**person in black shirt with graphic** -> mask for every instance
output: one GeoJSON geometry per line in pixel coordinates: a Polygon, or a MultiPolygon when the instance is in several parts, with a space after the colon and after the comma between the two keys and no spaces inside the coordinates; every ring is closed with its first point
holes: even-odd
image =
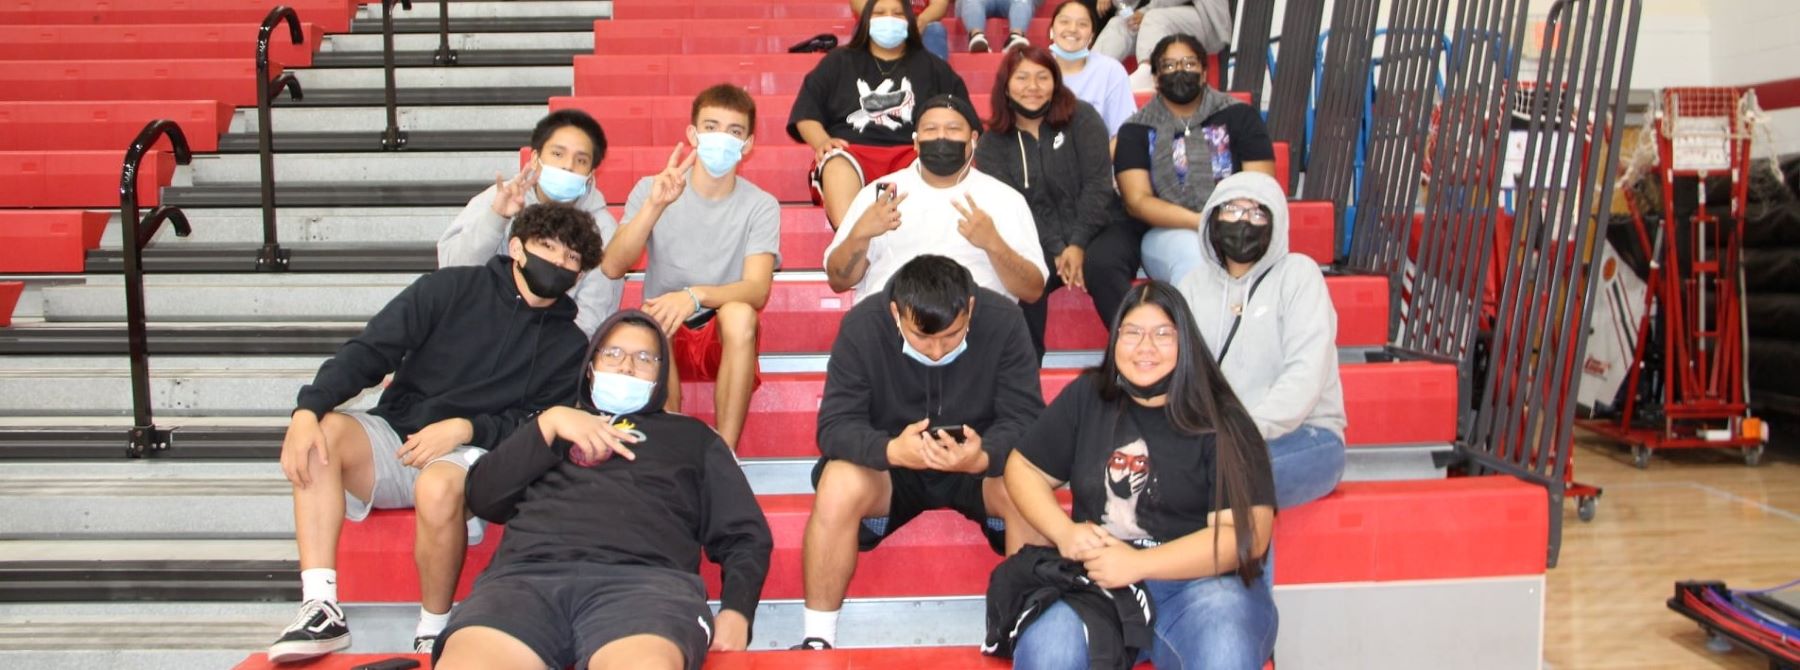
{"type": "Polygon", "coordinates": [[[724,441],[700,420],[664,411],[672,363],[667,340],[656,320],[645,312],[628,309],[601,323],[578,368],[581,380],[576,406],[552,407],[525,424],[469,470],[466,499],[471,512],[508,529],[495,558],[443,632],[433,667],[443,670],[462,668],[701,668],[708,650],[744,650],[770,562],[772,534],[742,471],[724,441]],[[701,552],[722,567],[721,612],[713,615],[699,572],[701,552]]]}
{"type": "MultiPolygon", "coordinates": [[[[1154,281],[1134,289],[1120,309],[1104,361],[1074,380],[1043,413],[1009,458],[1004,480],[1018,512],[1069,560],[1083,563],[1087,576],[1106,589],[1144,581],[1154,604],[1154,644],[1143,656],[1158,666],[1254,670],[1272,654],[1278,618],[1269,584],[1260,578],[1272,535],[1276,504],[1269,452],[1252,418],[1233,393],[1201,337],[1183,296],[1169,284],[1154,281]],[[1066,482],[1073,492],[1073,516],[1064,512],[1052,491],[1066,482]]],[[[1087,667],[1088,651],[1080,619],[1066,603],[1046,609],[1018,638],[1014,659],[1020,669],[1087,667]]]]}
{"type": "Polygon", "coordinates": [[[947,62],[925,50],[912,4],[905,0],[875,0],[864,5],[856,32],[848,44],[828,53],[807,76],[790,113],[789,136],[814,148],[816,158],[810,175],[816,203],[824,205],[832,229],[838,228],[847,208],[863,185],[910,165],[916,158],[912,121],[914,104],[945,93],[966,101],[969,91],[947,62]]]}

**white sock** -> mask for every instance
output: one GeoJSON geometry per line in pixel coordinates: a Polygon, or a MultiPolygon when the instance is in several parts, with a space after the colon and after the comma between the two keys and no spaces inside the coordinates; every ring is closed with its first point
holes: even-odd
{"type": "Polygon", "coordinates": [[[839,613],[838,611],[820,611],[807,608],[803,608],[803,625],[804,629],[803,638],[819,638],[832,645],[836,644],[835,637],[839,613]]]}
{"type": "Polygon", "coordinates": [[[422,606],[420,612],[420,618],[415,631],[415,637],[437,636],[444,630],[450,617],[449,612],[438,614],[431,613],[422,606]]]}
{"type": "Polygon", "coordinates": [[[301,570],[303,592],[302,596],[305,601],[320,600],[336,603],[338,599],[337,584],[337,574],[335,569],[323,568],[301,570]]]}

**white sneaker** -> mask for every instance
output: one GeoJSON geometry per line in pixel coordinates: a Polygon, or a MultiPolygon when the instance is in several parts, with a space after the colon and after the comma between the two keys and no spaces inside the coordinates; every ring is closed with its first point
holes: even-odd
{"type": "Polygon", "coordinates": [[[1012,33],[1005,45],[1003,51],[1010,51],[1017,48],[1028,47],[1030,44],[1027,38],[1018,33],[1012,33]]]}
{"type": "Polygon", "coordinates": [[[478,517],[471,517],[466,521],[467,529],[467,546],[475,546],[481,544],[485,536],[485,530],[486,522],[478,517]]]}
{"type": "Polygon", "coordinates": [[[968,49],[969,53],[986,53],[990,51],[990,46],[984,34],[974,34],[969,38],[968,45],[968,49]]]}
{"type": "Polygon", "coordinates": [[[289,663],[308,659],[347,649],[352,642],[344,614],[336,603],[318,600],[304,602],[297,616],[267,652],[268,660],[274,663],[289,663]]]}

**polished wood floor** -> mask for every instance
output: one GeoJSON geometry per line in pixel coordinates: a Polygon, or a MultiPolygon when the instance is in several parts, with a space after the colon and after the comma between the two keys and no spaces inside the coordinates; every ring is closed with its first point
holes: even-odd
{"type": "Polygon", "coordinates": [[[1633,467],[1626,449],[1586,440],[1575,452],[1576,480],[1605,487],[1594,521],[1579,522],[1572,501],[1564,511],[1565,525],[1560,564],[1548,572],[1545,629],[1545,668],[1557,670],[1680,668],[1767,669],[1767,660],[1744,650],[1719,655],[1706,649],[1704,634],[1690,621],[1665,607],[1675,581],[1693,579],[1720,580],[1733,588],[1763,588],[1800,578],[1800,459],[1770,449],[1759,468],[1745,467],[1737,451],[1685,450],[1657,453],[1647,471],[1633,467]]]}

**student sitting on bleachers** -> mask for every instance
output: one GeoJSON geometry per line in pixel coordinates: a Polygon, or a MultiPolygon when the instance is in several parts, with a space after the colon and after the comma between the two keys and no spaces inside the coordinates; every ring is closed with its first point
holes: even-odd
{"type": "Polygon", "coordinates": [[[1201,209],[1219,179],[1244,171],[1274,174],[1274,149],[1258,110],[1206,85],[1203,56],[1196,39],[1188,35],[1171,35],[1157,45],[1152,56],[1159,73],[1158,94],[1119,130],[1113,165],[1126,212],[1130,215],[1118,244],[1089,249],[1099,268],[1090,263],[1090,276],[1098,271],[1134,279],[1140,262],[1149,278],[1173,283],[1200,262],[1197,235],[1201,209]]]}
{"type": "Polygon", "coordinates": [[[823,457],[812,472],[817,493],[803,540],[803,574],[805,586],[804,641],[798,648],[827,649],[836,642],[837,615],[854,572],[857,552],[871,549],[923,511],[950,507],[979,525],[996,553],[1015,551],[1027,541],[1043,542],[1016,515],[1000,479],[1007,456],[1042,408],[1038,365],[1016,303],[1000,294],[977,287],[968,271],[944,256],[923,255],[902,266],[884,292],[853,307],[845,316],[829,358],[816,439],[823,457]]]}
{"type": "Polygon", "coordinates": [[[1288,251],[1289,218],[1285,195],[1275,179],[1259,173],[1243,173],[1220,181],[1203,210],[1199,267],[1182,278],[1178,286],[1201,325],[1200,334],[1218,356],[1219,366],[1269,446],[1280,507],[1287,510],[1326,495],[1337,485],[1345,466],[1345,413],[1338,367],[1336,314],[1316,260],[1288,251]]]}
{"type": "Polygon", "coordinates": [[[855,290],[858,301],[884,287],[900,267],[923,253],[950,257],[972,273],[976,284],[1017,301],[1036,302],[1042,295],[1048,272],[1029,205],[1017,191],[970,165],[974,147],[980,133],[980,121],[967,99],[943,95],[924,101],[912,110],[918,158],[908,167],[880,179],[859,191],[848,212],[850,224],[839,228],[824,256],[828,282],[834,291],[855,290]]]}
{"type": "Polygon", "coordinates": [[[994,40],[992,45],[984,33],[988,18],[1000,17],[1007,18],[1009,33],[1002,49],[1009,50],[1030,45],[1025,34],[1041,0],[961,0],[958,4],[958,15],[969,35],[968,50],[972,53],[989,52],[993,46],[999,46],[998,40],[994,40]]]}
{"type": "Polygon", "coordinates": [[[576,305],[566,294],[601,258],[601,243],[591,216],[567,204],[526,206],[513,220],[508,256],[492,256],[483,266],[442,269],[419,278],[371,319],[361,334],[347,342],[300,392],[282,448],[281,466],[292,486],[304,603],[298,616],[267,653],[272,662],[295,661],[341,650],[350,645],[349,629],[337,601],[335,561],[343,518],[361,522],[372,509],[416,508],[416,547],[422,607],[415,647],[428,652],[447,618],[469,540],[464,503],[464,475],[469,466],[535,411],[568,399],[578,383],[577,369],[586,339],[574,324],[576,305]],[[375,407],[368,412],[336,410],[392,374],[375,407]]]}
{"type": "Polygon", "coordinates": [[[1226,0],[1118,0],[1119,13],[1095,39],[1093,49],[1120,62],[1135,56],[1137,67],[1130,77],[1136,90],[1149,90],[1153,77],[1162,73],[1150,48],[1170,36],[1182,34],[1196,38],[1195,55],[1202,59],[1209,53],[1217,53],[1227,46],[1232,36],[1233,22],[1226,0]]]}
{"type": "MultiPolygon", "coordinates": [[[[990,128],[975,154],[979,169],[1018,191],[1028,201],[1046,265],[1055,268],[1043,291],[1045,297],[1061,286],[1092,292],[1102,323],[1106,323],[1129,288],[1129,280],[1113,275],[1095,275],[1093,284],[1085,280],[1085,250],[1097,234],[1119,235],[1124,214],[1113,186],[1106,126],[1098,112],[1063,85],[1050,52],[1038,47],[1021,47],[1004,55],[994,85],[990,128]]],[[[1045,333],[1049,299],[1021,303],[1038,356],[1045,354],[1045,333]]]]}
{"type": "MultiPolygon", "coordinates": [[[[1007,463],[1005,483],[1022,516],[1101,587],[1111,589],[1144,581],[1154,605],[1153,644],[1140,656],[1159,668],[1258,669],[1272,654],[1278,618],[1269,583],[1260,579],[1273,529],[1276,501],[1268,452],[1251,416],[1232,392],[1180,294],[1168,284],[1153,282],[1136,288],[1119,313],[1102,363],[1074,380],[1040,416],[1007,463]],[[1053,489],[1067,482],[1073,495],[1073,515],[1063,512],[1053,489]]],[[[1068,604],[1060,602],[1043,610],[1015,640],[1016,669],[1089,668],[1089,647],[1081,619],[1068,604]]]]}
{"type": "Polygon", "coordinates": [[[907,166],[918,156],[913,141],[916,102],[947,93],[966,100],[969,94],[963,81],[944,60],[925,51],[913,7],[905,0],[876,0],[864,6],[856,32],[848,44],[829,52],[805,78],[789,116],[788,135],[812,147],[816,157],[810,175],[816,203],[824,205],[830,226],[839,229],[852,200],[864,185],[907,166]]]}
{"type": "Polygon", "coordinates": [[[663,397],[673,383],[666,339],[653,316],[629,309],[602,323],[585,357],[570,368],[582,378],[575,406],[552,407],[516,430],[468,473],[468,507],[482,518],[508,526],[495,558],[449,623],[433,666],[441,670],[513,668],[701,668],[708,650],[744,650],[774,548],[771,532],[746,478],[726,445],[699,420],[663,411],[663,397]],[[701,550],[722,568],[722,612],[713,617],[699,573],[701,550]]]}
{"type": "MultiPolygon", "coordinates": [[[[516,215],[524,208],[537,203],[556,202],[569,203],[586,212],[595,220],[601,243],[608,245],[618,225],[606,206],[605,196],[595,187],[592,179],[607,151],[607,140],[599,123],[579,109],[552,112],[537,123],[530,139],[532,162],[510,181],[497,174],[494,186],[474,196],[438,240],[439,267],[478,266],[487,263],[491,257],[508,255],[508,229],[516,215]]],[[[575,321],[585,333],[591,333],[600,321],[618,309],[624,283],[596,272],[588,272],[570,294],[580,310],[575,321]]]]}
{"type": "Polygon", "coordinates": [[[780,207],[775,198],[737,174],[738,162],[754,147],[755,102],[742,87],[721,83],[701,92],[694,101],[687,135],[695,150],[683,159],[678,145],[662,173],[641,179],[630,194],[624,212],[625,222],[607,248],[601,269],[608,278],[621,279],[649,247],[644,283],[644,310],[653,316],[672,340],[670,353],[675,362],[667,409],[680,411],[680,381],[713,381],[717,429],[729,447],[736,447],[758,379],[758,313],[769,298],[775,268],[779,265],[780,207]]]}
{"type": "Polygon", "coordinates": [[[1115,136],[1122,124],[1138,110],[1124,65],[1111,57],[1090,49],[1100,18],[1086,0],[1065,0],[1055,8],[1049,34],[1051,42],[1049,48],[1054,55],[1064,83],[1079,99],[1092,105],[1104,120],[1109,138],[1115,136]]]}
{"type": "MultiPolygon", "coordinates": [[[[951,4],[951,0],[913,0],[912,4],[916,15],[915,23],[921,31],[923,46],[927,51],[941,59],[949,59],[948,35],[941,19],[947,15],[951,4]]],[[[860,16],[863,12],[867,0],[848,0],[851,11],[860,16]]]]}

